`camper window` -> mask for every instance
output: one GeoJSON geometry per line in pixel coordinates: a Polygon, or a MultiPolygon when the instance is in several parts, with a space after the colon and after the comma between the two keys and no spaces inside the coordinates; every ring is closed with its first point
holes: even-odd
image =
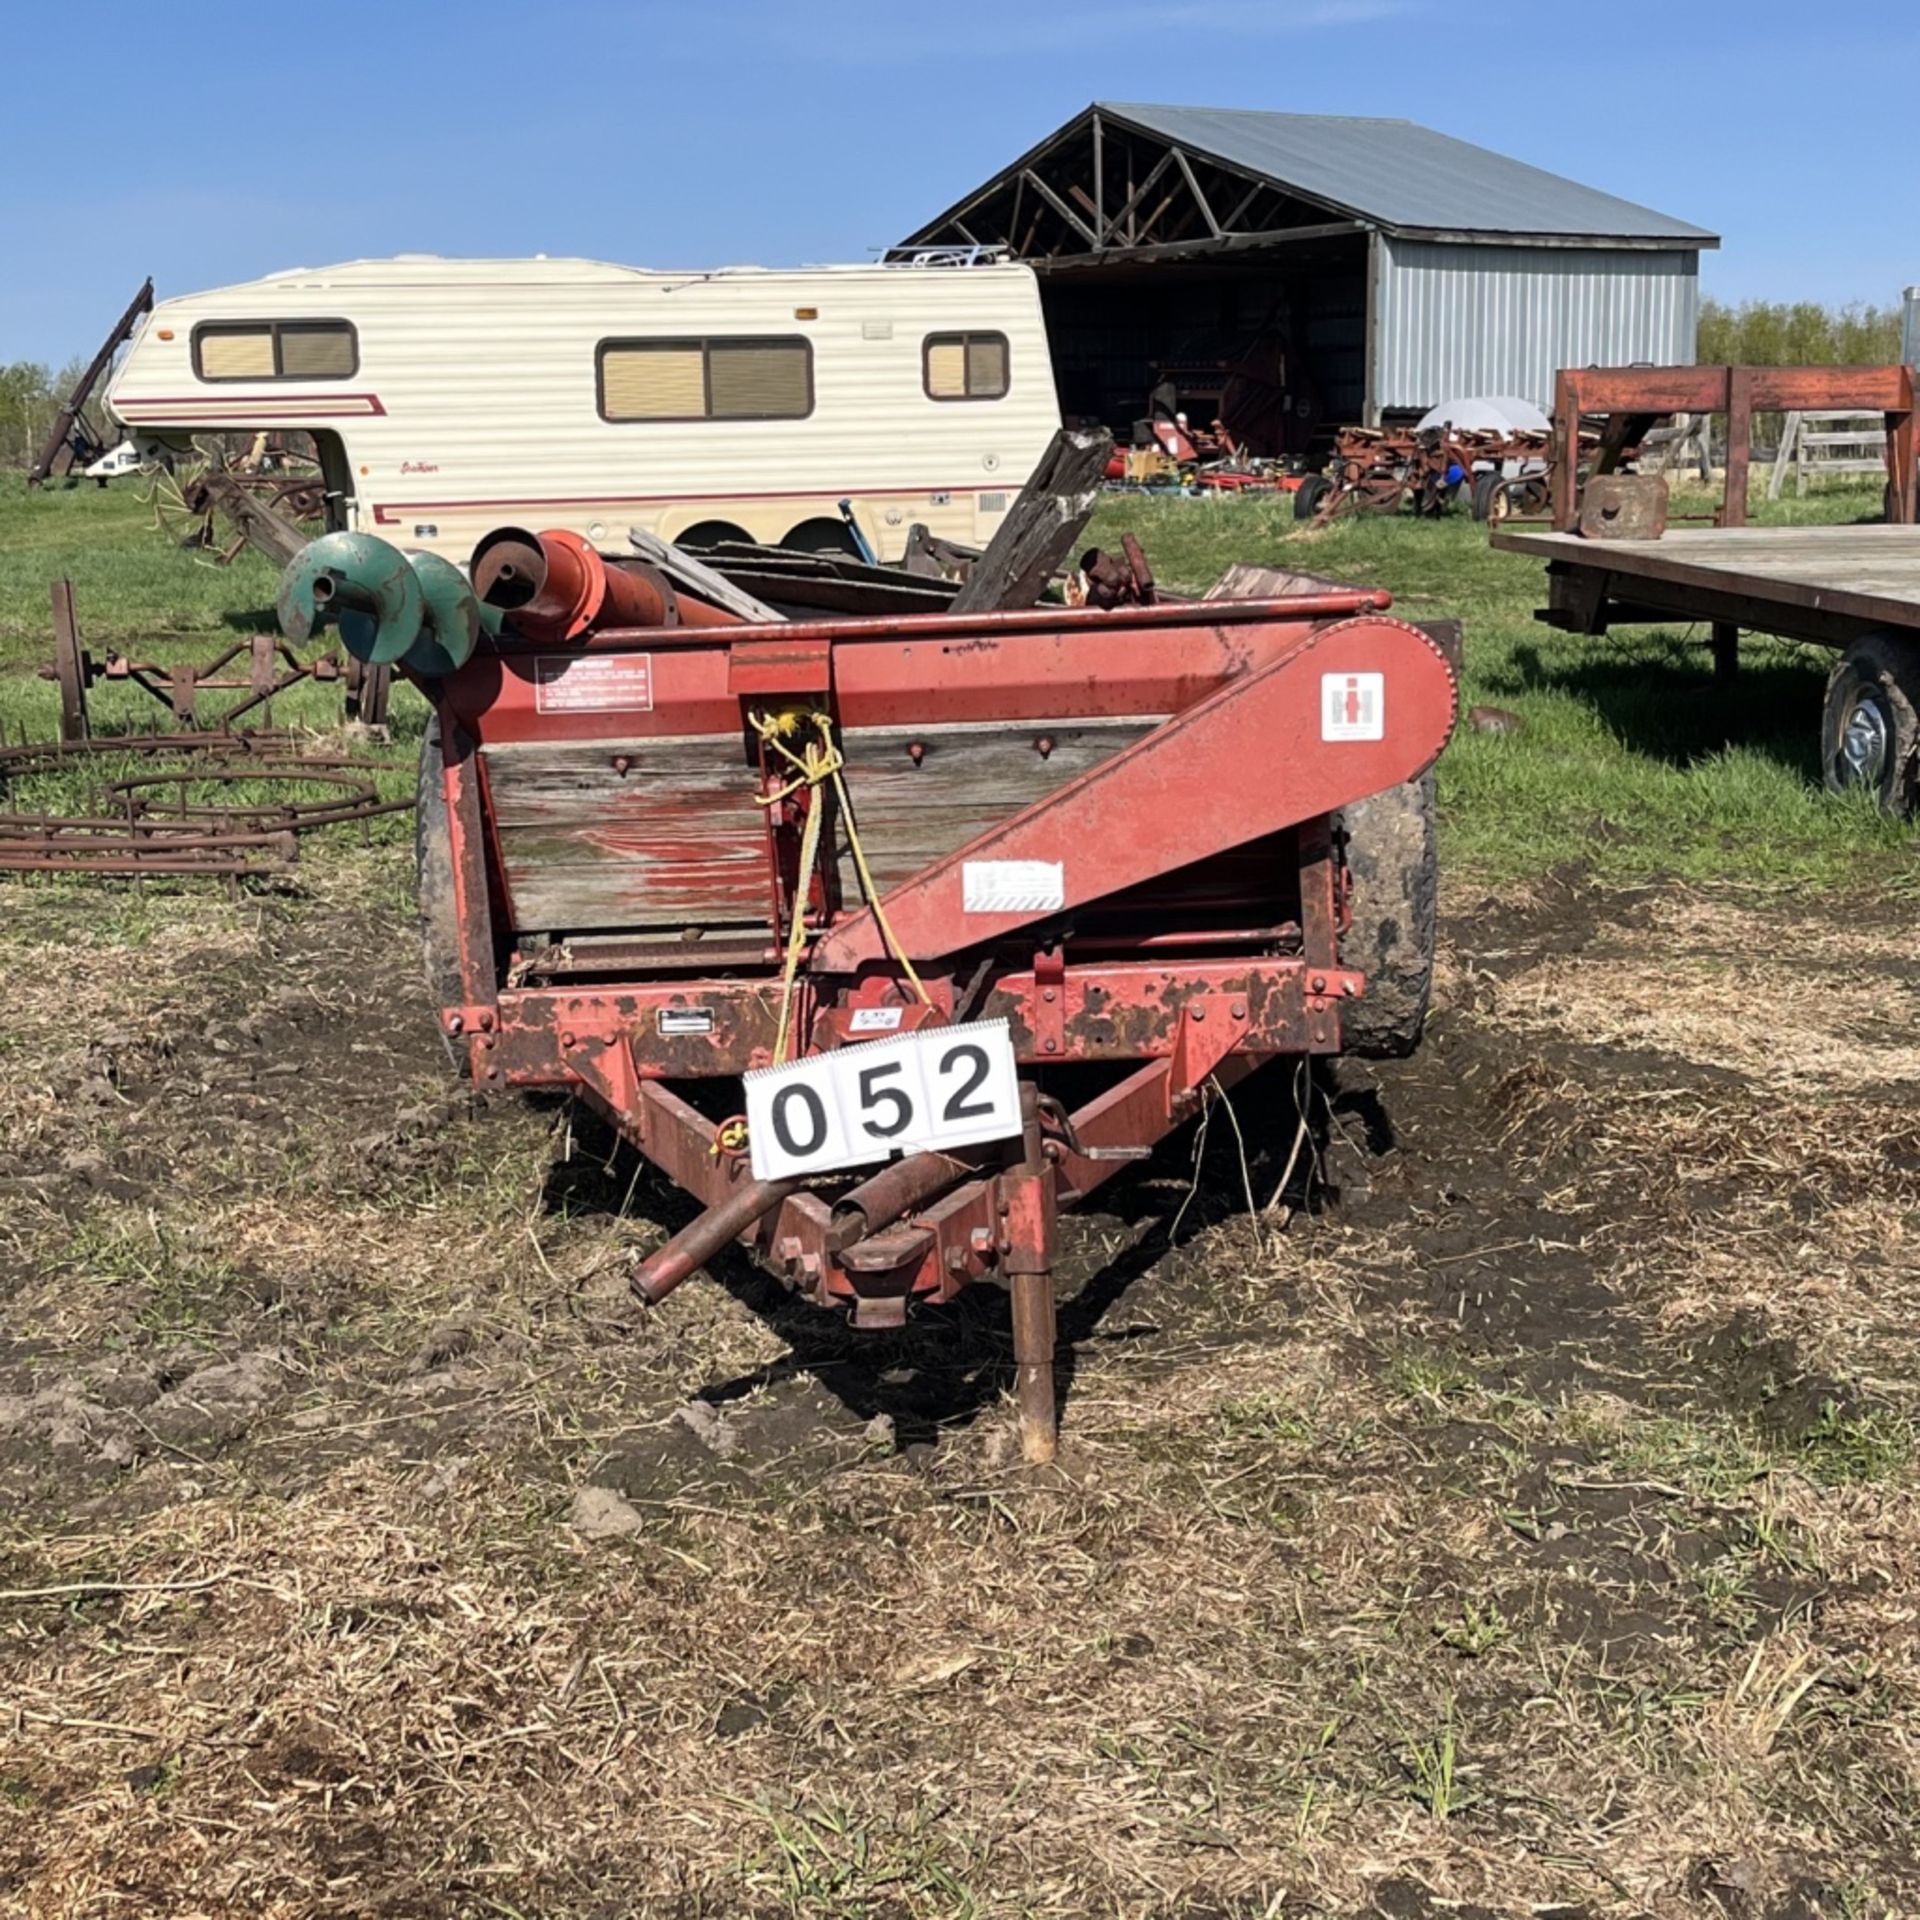
{"type": "Polygon", "coordinates": [[[999,399],[1009,390],[1009,346],[1005,334],[994,333],[929,334],[923,344],[923,380],[928,397],[943,401],[999,399]]]}
{"type": "Polygon", "coordinates": [[[208,323],[194,329],[193,355],[196,374],[204,381],[293,379],[306,380],[350,378],[358,371],[357,342],[354,326],[343,320],[208,323]]]}
{"type": "Polygon", "coordinates": [[[601,417],[615,423],[712,419],[762,420],[806,418],[813,410],[811,345],[805,338],[713,338],[605,341],[598,350],[598,398],[601,417]]]}

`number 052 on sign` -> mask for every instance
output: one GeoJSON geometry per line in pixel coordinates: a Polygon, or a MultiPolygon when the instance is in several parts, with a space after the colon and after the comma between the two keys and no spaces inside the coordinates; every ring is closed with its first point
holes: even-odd
{"type": "Polygon", "coordinates": [[[897,1152],[952,1148],[1010,1137],[1021,1131],[1017,1065],[1006,1022],[1001,1020],[922,1030],[884,1040],[856,1043],[744,1076],[752,1171],[760,1179],[777,1179],[878,1162],[897,1152]]]}

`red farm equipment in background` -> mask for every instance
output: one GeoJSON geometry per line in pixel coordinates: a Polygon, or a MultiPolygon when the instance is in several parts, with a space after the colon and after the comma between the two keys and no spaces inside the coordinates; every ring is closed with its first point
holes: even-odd
{"type": "Polygon", "coordinates": [[[351,649],[413,676],[437,711],[421,770],[421,897],[444,1026],[482,1089],[563,1088],[591,1103],[707,1211],[638,1266],[633,1286],[650,1302],[737,1240],[810,1301],[878,1327],[984,1280],[1011,1290],[1022,1447],[1036,1461],[1054,1450],[1054,1222],[1225,1089],[1273,1058],[1333,1055],[1363,1023],[1377,955],[1422,984],[1378,1002],[1381,1046],[1412,1044],[1431,958],[1431,829],[1403,831],[1456,715],[1455,670],[1434,636],[1388,615],[1386,594],[1341,588],[1276,598],[753,623],[677,589],[650,566],[595,555],[573,536],[502,531],[476,551],[471,590],[454,567],[353,534],[319,539],[287,571],[281,617],[295,638],[336,617],[351,649]],[[1369,864],[1346,845],[1357,803],[1412,795],[1393,849],[1369,864]],[[1352,875],[1394,869],[1391,903],[1356,914],[1352,875]]]}

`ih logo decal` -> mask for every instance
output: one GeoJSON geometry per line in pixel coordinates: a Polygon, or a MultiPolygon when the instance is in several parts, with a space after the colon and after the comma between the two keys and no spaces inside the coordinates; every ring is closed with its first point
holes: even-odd
{"type": "Polygon", "coordinates": [[[1384,676],[1377,672],[1323,674],[1322,679],[1321,738],[1326,741],[1381,741],[1384,736],[1384,676]]]}

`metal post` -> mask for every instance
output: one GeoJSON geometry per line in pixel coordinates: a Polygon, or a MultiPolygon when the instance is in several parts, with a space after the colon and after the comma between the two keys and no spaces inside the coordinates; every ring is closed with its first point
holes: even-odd
{"type": "Polygon", "coordinates": [[[1010,1275],[1018,1421],[1023,1459],[1032,1464],[1048,1464],[1056,1457],[1058,1432],[1055,1383],[1056,1317],[1052,1271],[1055,1209],[1051,1170],[1041,1143],[1037,1087],[1030,1081],[1022,1081],[1023,1159],[1017,1170],[1010,1169],[1001,1181],[1006,1199],[1007,1266],[1010,1275]]]}
{"type": "Polygon", "coordinates": [[[1713,622],[1711,630],[1710,644],[1712,655],[1714,680],[1719,683],[1731,682],[1737,677],[1739,629],[1737,625],[1721,622],[1713,622]]]}

